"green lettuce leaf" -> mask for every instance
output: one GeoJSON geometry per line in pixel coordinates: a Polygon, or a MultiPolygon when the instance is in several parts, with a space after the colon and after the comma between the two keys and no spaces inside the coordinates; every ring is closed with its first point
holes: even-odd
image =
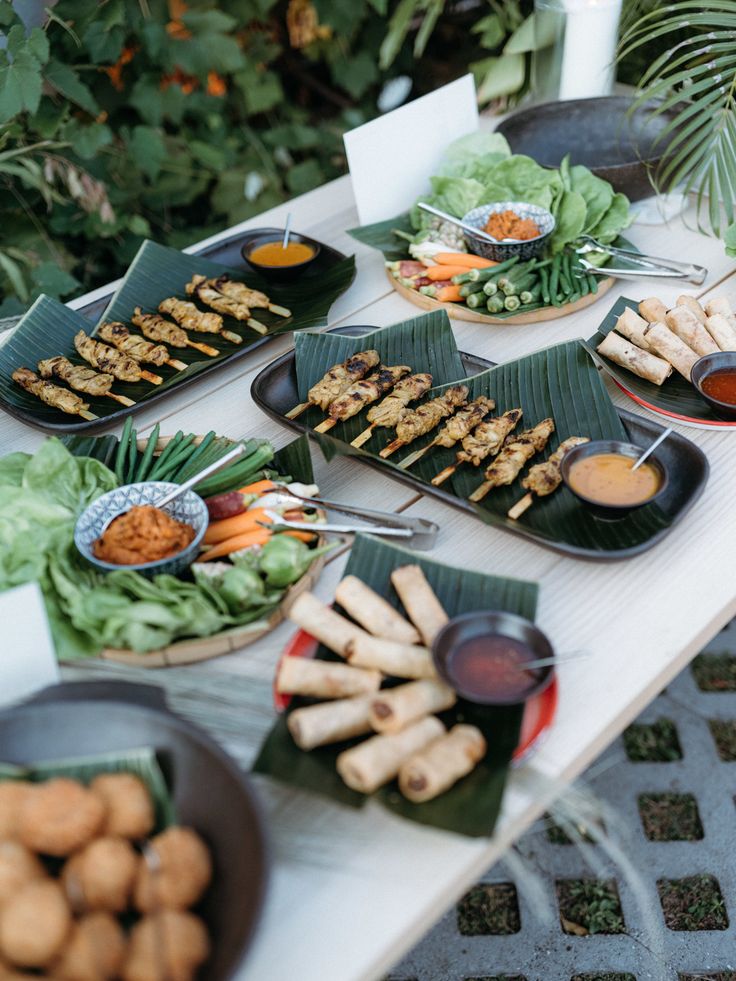
{"type": "Polygon", "coordinates": [[[631,223],[634,217],[630,214],[628,197],[621,193],[615,194],[609,207],[597,224],[589,233],[595,238],[604,243],[610,243],[617,237],[619,233],[631,223]]]}

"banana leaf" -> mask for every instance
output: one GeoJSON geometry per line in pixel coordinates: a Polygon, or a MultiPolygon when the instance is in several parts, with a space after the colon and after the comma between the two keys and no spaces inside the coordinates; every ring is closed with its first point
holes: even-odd
{"type": "MultiPolygon", "coordinates": [[[[370,796],[398,815],[417,822],[461,834],[477,837],[491,835],[499,811],[512,754],[518,743],[523,706],[477,707],[461,699],[454,708],[440,716],[448,727],[460,721],[471,722],[483,731],[489,747],[486,755],[473,772],[440,797],[422,804],[414,804],[403,798],[394,782],[370,796]]],[[[451,616],[476,610],[503,610],[534,619],[539,589],[536,583],[498,577],[449,566],[367,536],[358,535],[344,573],[358,577],[400,610],[401,605],[390,583],[390,574],[395,568],[408,564],[419,564],[447,613],[451,616]]],[[[360,807],[370,798],[345,787],[335,768],[336,756],[359,739],[303,752],[294,744],[286,725],[287,712],[307,701],[294,698],[284,716],[280,717],[265,740],[253,769],[288,784],[320,794],[345,805],[360,807]]],[[[321,645],[316,656],[330,661],[337,658],[321,645]]]]}

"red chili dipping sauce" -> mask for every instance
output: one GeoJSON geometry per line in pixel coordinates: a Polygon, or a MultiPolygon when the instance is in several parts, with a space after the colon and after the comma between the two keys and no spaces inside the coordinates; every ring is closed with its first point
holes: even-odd
{"type": "Polygon", "coordinates": [[[722,368],[707,374],[700,383],[703,392],[711,398],[730,405],[736,405],[736,368],[722,368]]]}
{"type": "Polygon", "coordinates": [[[459,690],[471,697],[474,693],[478,698],[493,697],[508,699],[516,695],[521,700],[526,692],[532,689],[539,679],[539,672],[526,669],[520,666],[534,660],[535,656],[531,649],[522,642],[502,635],[480,635],[461,642],[449,655],[446,667],[447,672],[459,690]]]}

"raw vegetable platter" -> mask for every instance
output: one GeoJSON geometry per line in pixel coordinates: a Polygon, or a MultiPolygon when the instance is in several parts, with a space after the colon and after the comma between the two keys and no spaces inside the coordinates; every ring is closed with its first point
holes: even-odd
{"type": "MultiPolygon", "coordinates": [[[[21,420],[49,432],[77,432],[93,430],[123,418],[229,362],[242,357],[277,334],[325,324],[331,304],[349,287],[355,275],[354,257],[346,257],[324,245],[316,263],[320,268],[291,284],[274,285],[233,262],[231,249],[226,250],[230,265],[211,259],[183,253],[147,240],[141,247],[115,294],[101,313],[94,304],[95,325],[82,314],[43,294],[29,310],[0,349],[0,406],[21,420]],[[155,313],[160,302],[170,296],[193,303],[204,313],[211,309],[185,292],[185,286],[196,274],[214,278],[223,275],[264,293],[279,306],[291,312],[287,318],[263,309],[253,309],[252,315],[267,329],[264,335],[230,316],[223,316],[225,330],[243,338],[241,344],[228,340],[220,334],[187,331],[191,340],[218,352],[212,357],[192,347],[178,348],[164,342],[171,358],[185,367],[142,365],[163,380],[157,385],[144,380],[126,382],[116,379],[111,391],[135,404],[123,406],[109,397],[80,394],[96,419],[85,419],[62,411],[41,401],[12,381],[13,370],[24,366],[35,372],[39,361],[62,354],[75,364],[89,365],[76,352],[73,339],[80,329],[94,336],[104,322],[123,322],[136,337],[142,334],[130,321],[137,306],[145,313],[155,313]]],[[[55,376],[49,380],[66,390],[66,383],[55,376]]]]}
{"type": "Polygon", "coordinates": [[[317,440],[327,460],[337,454],[355,456],[413,488],[462,509],[488,523],[570,556],[604,561],[632,557],[656,545],[681,520],[703,492],[708,474],[708,462],[699,448],[683,437],[673,433],[658,452],[670,472],[670,484],[660,500],[612,523],[594,518],[564,486],[546,498],[538,499],[518,521],[507,518],[507,510],[525,494],[517,478],[511,486],[495,488],[477,505],[467,499],[484,478],[479,469],[466,464],[439,488],[431,484],[432,477],[455,461],[455,448],[434,447],[416,465],[402,470],[401,461],[433,440],[434,430],[384,460],[378,453],[393,438],[393,429],[377,429],[361,449],[350,444],[366,428],[365,411],[324,434],[313,431],[325,415],[315,407],[293,420],[286,416],[292,406],[304,401],[308,390],[330,368],[355,352],[377,349],[383,364],[408,364],[413,372],[431,372],[434,386],[425,399],[436,397],[452,383],[464,379],[471,399],[483,394],[497,401],[492,416],[520,406],[524,411],[517,432],[552,416],[557,427],[544,451],[532,463],[544,458],[569,436],[626,440],[645,446],[659,435],[662,427],[629,413],[617,412],[593,361],[579,341],[563,343],[498,366],[458,351],[447,314],[439,310],[381,329],[358,327],[296,337],[296,349],[272,363],[257,376],[251,389],[254,400],[272,418],[317,440]]]}

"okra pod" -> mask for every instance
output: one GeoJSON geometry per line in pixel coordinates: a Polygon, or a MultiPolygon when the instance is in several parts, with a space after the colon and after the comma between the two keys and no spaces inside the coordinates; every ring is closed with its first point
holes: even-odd
{"type": "Polygon", "coordinates": [[[488,298],[482,290],[468,296],[466,299],[466,305],[471,309],[475,309],[484,306],[487,302],[488,298]]]}
{"type": "Polygon", "coordinates": [[[521,303],[520,298],[515,295],[510,295],[505,298],[504,303],[504,309],[510,312],[516,311],[520,307],[521,303]]]}
{"type": "Polygon", "coordinates": [[[504,297],[499,292],[497,294],[489,298],[487,302],[487,308],[490,314],[500,313],[504,308],[504,297]]]}
{"type": "Polygon", "coordinates": [[[561,256],[559,254],[554,257],[550,272],[549,287],[549,292],[552,303],[556,305],[555,300],[558,290],[560,272],[561,256]]]}
{"type": "Polygon", "coordinates": [[[487,280],[483,285],[483,291],[485,295],[489,297],[495,295],[498,290],[498,286],[496,282],[492,280],[487,280]]]}
{"type": "Polygon", "coordinates": [[[510,259],[504,261],[495,266],[482,269],[472,269],[468,271],[467,275],[470,282],[486,281],[500,273],[504,272],[519,261],[519,257],[515,256],[510,259]]]}
{"type": "Polygon", "coordinates": [[[542,268],[540,271],[541,293],[544,303],[548,305],[550,303],[549,284],[549,274],[547,268],[542,268]]]}
{"type": "Polygon", "coordinates": [[[473,283],[467,282],[460,286],[459,291],[461,296],[466,297],[476,293],[482,293],[483,289],[483,283],[473,283]]]}

